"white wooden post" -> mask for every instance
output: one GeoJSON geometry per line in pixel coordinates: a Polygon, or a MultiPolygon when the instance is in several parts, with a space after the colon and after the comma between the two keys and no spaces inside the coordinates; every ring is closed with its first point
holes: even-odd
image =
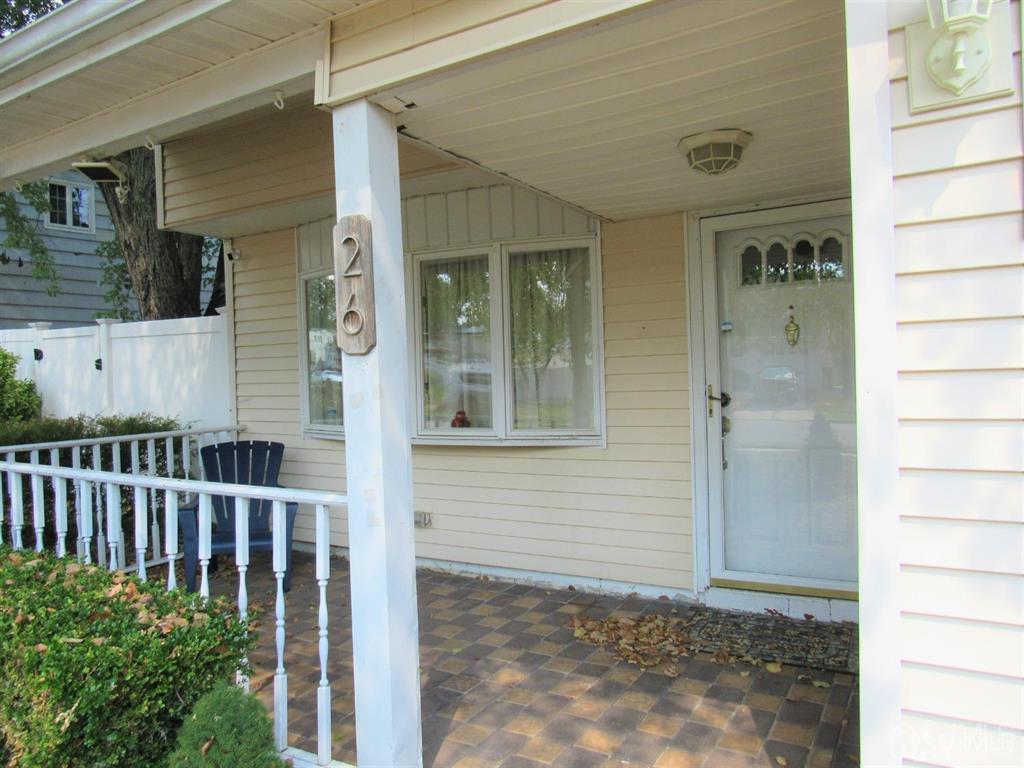
{"type": "Polygon", "coordinates": [[[113,414],[115,409],[113,365],[114,367],[111,326],[121,322],[119,319],[107,318],[100,318],[95,321],[99,327],[97,345],[98,359],[102,360],[100,373],[102,385],[102,414],[107,415],[113,414]]]}
{"type": "Polygon", "coordinates": [[[890,95],[889,12],[893,3],[847,0],[845,5],[851,164],[853,242],[860,257],[853,275],[855,328],[859,590],[860,724],[860,757],[863,765],[894,765],[902,763],[902,677],[900,595],[900,525],[897,386],[897,309],[893,197],[892,121],[890,95]]]}
{"type": "Polygon", "coordinates": [[[365,355],[343,355],[349,542],[357,747],[361,768],[422,766],[417,608],[416,597],[411,451],[408,414],[408,370],[404,263],[402,241],[397,135],[392,114],[362,99],[333,109],[333,130],[337,216],[362,215],[371,221],[377,345],[365,355]]]}

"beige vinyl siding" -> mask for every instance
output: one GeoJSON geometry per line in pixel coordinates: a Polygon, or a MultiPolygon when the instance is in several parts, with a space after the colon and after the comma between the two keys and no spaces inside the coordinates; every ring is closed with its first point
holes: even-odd
{"type": "MultiPolygon", "coordinates": [[[[257,116],[162,145],[162,178],[161,195],[164,227],[173,229],[262,209],[272,209],[303,201],[328,199],[327,209],[333,208],[333,151],[330,113],[304,105],[279,111],[270,107],[257,116]]],[[[452,169],[458,166],[444,158],[404,141],[400,145],[400,163],[404,179],[452,169]]]]}
{"type": "MultiPolygon", "coordinates": [[[[433,527],[416,531],[418,556],[432,559],[675,589],[692,589],[692,514],[682,215],[607,225],[602,230],[608,447],[528,447],[414,446],[415,508],[432,513],[433,527]]],[[[233,266],[238,418],[249,437],[282,440],[287,446],[282,482],[304,488],[344,489],[344,442],[303,438],[300,427],[298,323],[296,313],[296,234],[291,230],[237,239],[235,245],[245,256],[233,266]]],[[[347,542],[343,516],[332,521],[332,541],[343,547],[347,542]]],[[[297,524],[300,539],[313,538],[308,515],[297,524]]],[[[316,236],[316,226],[299,235],[299,240],[316,236]]]]}
{"type": "MultiPolygon", "coordinates": [[[[901,536],[904,755],[908,763],[935,765],[1020,765],[1024,760],[1024,464],[1024,292],[1021,95],[1019,78],[1014,96],[913,115],[908,110],[904,31],[896,28],[890,34],[899,377],[898,382],[901,536]]],[[[1019,4],[1014,2],[1015,75],[1020,76],[1019,4]]]]}

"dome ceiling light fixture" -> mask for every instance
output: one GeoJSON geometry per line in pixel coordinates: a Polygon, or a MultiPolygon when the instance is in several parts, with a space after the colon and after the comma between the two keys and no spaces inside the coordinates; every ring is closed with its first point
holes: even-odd
{"type": "Polygon", "coordinates": [[[739,163],[745,148],[753,138],[752,133],[739,129],[718,129],[684,137],[676,147],[686,158],[692,169],[710,176],[719,175],[736,167],[739,163]]]}

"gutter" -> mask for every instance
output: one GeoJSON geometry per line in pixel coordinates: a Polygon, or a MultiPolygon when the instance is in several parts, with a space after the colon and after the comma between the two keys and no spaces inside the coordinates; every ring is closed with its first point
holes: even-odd
{"type": "MultiPolygon", "coordinates": [[[[147,0],[110,0],[106,2],[86,2],[82,0],[72,0],[66,4],[23,28],[0,40],[0,77],[17,68],[30,65],[52,51],[58,46],[66,45],[73,36],[83,36],[102,24],[142,4],[147,0]]],[[[61,57],[68,55],[68,51],[61,51],[61,57]]],[[[115,34],[117,30],[113,30],[108,34],[115,34]]]]}
{"type": "Polygon", "coordinates": [[[87,3],[78,0],[66,7],[77,13],[60,16],[56,11],[51,25],[47,16],[0,42],[0,105],[8,103],[131,49],[149,42],[199,19],[235,1],[233,0],[116,0],[116,5],[104,3],[87,3]],[[90,17],[92,26],[84,31],[72,26],[80,21],[79,16],[90,17]],[[16,57],[29,46],[40,46],[46,50],[34,50],[21,60],[16,57]],[[114,9],[105,15],[93,16],[97,8],[114,9]]]}

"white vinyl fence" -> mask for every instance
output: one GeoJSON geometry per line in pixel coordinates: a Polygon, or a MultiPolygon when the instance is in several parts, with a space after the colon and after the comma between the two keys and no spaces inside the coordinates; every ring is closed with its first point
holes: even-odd
{"type": "Polygon", "coordinates": [[[181,423],[204,426],[232,423],[230,379],[232,357],[225,316],[126,323],[100,319],[94,326],[54,329],[44,322],[23,330],[0,330],[0,346],[20,356],[17,376],[33,380],[42,396],[44,413],[57,417],[148,413],[178,419],[181,423]]]}

